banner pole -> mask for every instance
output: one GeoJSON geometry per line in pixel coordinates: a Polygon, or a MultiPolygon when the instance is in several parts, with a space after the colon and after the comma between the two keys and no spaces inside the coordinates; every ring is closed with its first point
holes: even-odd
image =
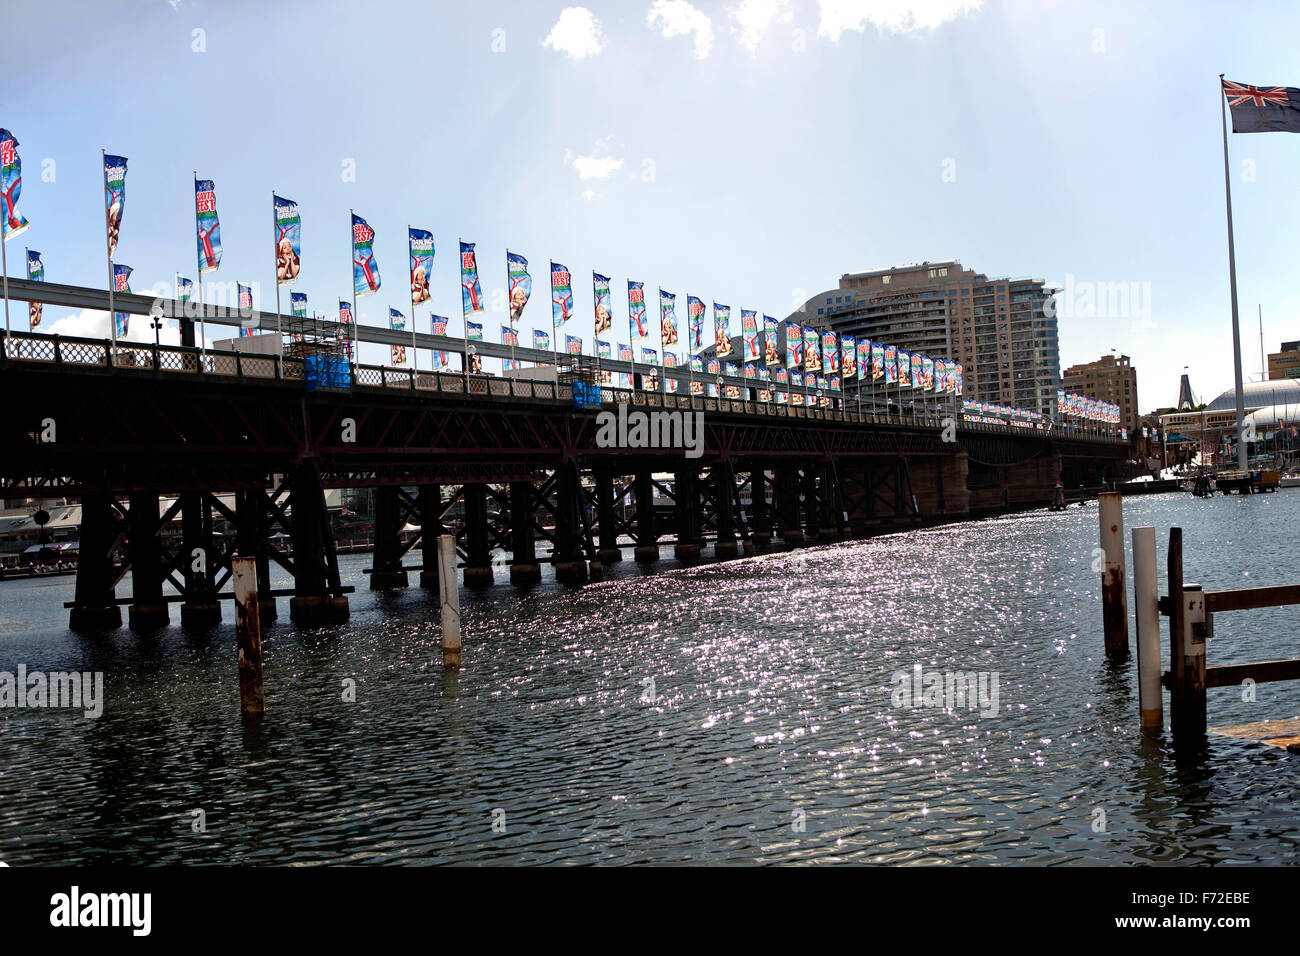
{"type": "MultiPolygon", "coordinates": [[[[416,293],[412,286],[411,293],[412,300],[411,305],[412,312],[411,323],[412,353],[412,363],[413,375],[418,379],[418,352],[416,336],[416,331],[417,323],[416,319],[417,311],[417,305],[414,299],[416,293]]],[[[408,264],[410,259],[411,228],[408,221],[408,264]]]]}
{"type": "MultiPolygon", "coordinates": [[[[273,250],[274,261],[273,276],[275,282],[277,330],[279,354],[282,363],[283,355],[283,339],[281,311],[280,283],[278,273],[278,254],[279,238],[277,234],[273,250]]],[[[272,206],[273,212],[273,235],[278,230],[275,207],[275,193],[273,188],[272,192],[273,200],[272,206]]]]}
{"type": "MultiPolygon", "coordinates": [[[[109,285],[109,321],[112,345],[115,350],[117,345],[116,326],[116,319],[114,307],[114,292],[115,278],[113,273],[112,250],[108,227],[107,184],[105,179],[105,232],[109,285]]],[[[106,150],[101,147],[101,170],[103,170],[106,160],[106,150]]]]}
{"type": "MultiPolygon", "coordinates": [[[[205,354],[206,339],[205,312],[203,304],[203,290],[202,286],[203,264],[201,250],[201,246],[198,241],[198,212],[196,204],[195,212],[196,220],[196,255],[198,295],[198,306],[200,325],[200,352],[201,362],[205,354]]],[[[194,170],[193,177],[197,189],[197,171],[194,170]]]]}
{"type": "Polygon", "coordinates": [[[356,297],[355,290],[355,244],[353,219],[354,221],[354,210],[349,208],[349,254],[348,259],[352,263],[353,281],[348,285],[351,292],[347,300],[350,304],[351,314],[351,328],[345,330],[348,340],[348,356],[350,369],[359,363],[359,341],[356,337],[355,330],[359,320],[355,301],[356,297]]]}
{"type": "MultiPolygon", "coordinates": [[[[0,264],[3,270],[3,292],[5,312],[5,333],[6,343],[11,333],[8,286],[7,277],[7,238],[3,235],[8,223],[0,223],[0,264]]],[[[0,211],[7,215],[7,208],[0,211]]],[[[3,205],[8,206],[7,202],[3,205]]]]}
{"type": "Polygon", "coordinates": [[[1235,379],[1235,392],[1238,469],[1243,472],[1248,472],[1247,448],[1244,439],[1244,403],[1235,260],[1226,116],[1226,99],[1223,88],[1224,75],[1220,73],[1218,93],[1220,99],[1225,177],[1225,193],[1227,220],[1233,350],[1233,367],[1235,379]]]}

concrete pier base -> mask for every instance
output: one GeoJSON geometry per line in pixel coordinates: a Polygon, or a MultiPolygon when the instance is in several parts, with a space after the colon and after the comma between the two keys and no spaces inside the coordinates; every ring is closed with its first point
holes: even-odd
{"type": "Polygon", "coordinates": [[[494,575],[492,567],[488,566],[466,566],[463,570],[463,579],[466,587],[479,588],[488,587],[494,583],[494,575]]]}
{"type": "Polygon", "coordinates": [[[701,550],[699,544],[679,543],[674,545],[674,557],[682,562],[699,561],[701,554],[701,550]]]}
{"type": "Polygon", "coordinates": [[[637,562],[650,563],[660,560],[659,546],[655,545],[642,545],[636,547],[634,551],[634,558],[637,562]]]}
{"type": "Polygon", "coordinates": [[[755,532],[752,537],[752,541],[755,548],[760,549],[765,549],[771,545],[772,535],[768,532],[755,532]]]}
{"type": "Polygon", "coordinates": [[[715,542],[714,550],[715,557],[719,559],[732,558],[737,556],[739,549],[736,541],[733,540],[729,541],[721,541],[715,542]]]}
{"type": "Polygon", "coordinates": [[[800,547],[804,545],[806,541],[803,531],[791,531],[782,533],[781,537],[784,543],[790,547],[800,547]]]}
{"type": "Polygon", "coordinates": [[[259,614],[259,622],[262,624],[270,623],[278,619],[278,610],[276,604],[275,598],[270,596],[259,596],[258,600],[259,614]]]}
{"type": "Polygon", "coordinates": [[[598,560],[588,561],[589,579],[592,581],[602,580],[604,575],[604,568],[602,563],[598,560]]]}
{"type": "Polygon", "coordinates": [[[222,618],[220,605],[215,602],[186,602],[181,605],[180,614],[181,625],[186,628],[200,630],[214,626],[220,623],[222,618]]]}
{"type": "Polygon", "coordinates": [[[616,563],[623,561],[623,555],[621,549],[617,548],[600,548],[597,553],[598,560],[604,563],[616,563]]]}
{"type": "Polygon", "coordinates": [[[752,556],[755,552],[755,545],[753,541],[749,539],[744,539],[741,544],[741,551],[744,556],[752,556]]]}
{"type": "Polygon", "coordinates": [[[583,561],[561,561],[554,564],[556,580],[562,583],[569,584],[584,583],[587,579],[587,563],[583,561]]]}
{"type": "Polygon", "coordinates": [[[375,570],[371,572],[369,586],[371,590],[391,590],[407,588],[409,583],[408,572],[404,570],[375,570]]]}
{"type": "Polygon", "coordinates": [[[290,618],[294,623],[309,626],[321,626],[339,623],[347,620],[350,614],[349,600],[346,596],[333,597],[326,595],[301,595],[290,598],[290,618]]]}
{"type": "Polygon", "coordinates": [[[131,604],[128,609],[128,622],[131,629],[137,631],[151,631],[160,629],[167,626],[170,622],[168,607],[164,602],[160,604],[131,604]]]}
{"type": "Polygon", "coordinates": [[[439,581],[437,572],[425,570],[420,572],[419,583],[420,587],[427,590],[437,591],[439,587],[439,581]]]}
{"type": "Polygon", "coordinates": [[[114,629],[121,626],[122,620],[120,607],[115,604],[101,607],[85,606],[74,607],[70,611],[69,628],[74,631],[90,631],[114,629]]]}
{"type": "Polygon", "coordinates": [[[541,580],[541,572],[540,565],[535,563],[526,563],[524,564],[512,564],[510,570],[510,579],[513,584],[520,585],[535,584],[541,580]]]}

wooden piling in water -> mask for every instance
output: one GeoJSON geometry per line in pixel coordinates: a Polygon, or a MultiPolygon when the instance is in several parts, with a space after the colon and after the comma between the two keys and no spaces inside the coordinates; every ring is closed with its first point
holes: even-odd
{"type": "Polygon", "coordinates": [[[256,716],[264,713],[265,705],[257,580],[257,564],[255,556],[232,556],[231,567],[235,607],[241,708],[245,715],[256,716]]]}
{"type": "Polygon", "coordinates": [[[457,576],[457,556],[454,535],[441,535],[438,540],[438,575],[441,603],[442,647],[444,670],[457,670],[461,664],[461,646],[459,588],[457,576]]]}
{"type": "Polygon", "coordinates": [[[1159,734],[1163,729],[1163,693],[1161,681],[1161,664],[1159,598],[1154,527],[1138,527],[1132,530],[1132,544],[1134,579],[1134,596],[1141,728],[1144,733],[1159,734]]]}
{"type": "Polygon", "coordinates": [[[1129,654],[1122,507],[1122,495],[1118,492],[1103,492],[1099,496],[1100,545],[1104,555],[1104,565],[1102,571],[1102,599],[1105,652],[1108,658],[1115,660],[1122,659],[1129,654]]]}

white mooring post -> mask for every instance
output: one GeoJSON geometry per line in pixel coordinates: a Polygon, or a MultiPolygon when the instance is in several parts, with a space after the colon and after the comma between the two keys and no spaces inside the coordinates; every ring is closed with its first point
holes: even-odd
{"type": "Polygon", "coordinates": [[[1159,734],[1163,729],[1163,701],[1161,681],[1161,666],[1159,600],[1155,538],[1154,527],[1140,527],[1132,529],[1132,545],[1134,576],[1134,594],[1141,728],[1143,732],[1159,734]]]}
{"type": "Polygon", "coordinates": [[[234,556],[230,559],[235,604],[239,678],[242,710],[245,715],[253,716],[263,714],[265,707],[256,564],[254,557],[234,556]]]}
{"type": "Polygon", "coordinates": [[[442,645],[444,669],[451,670],[459,669],[461,662],[461,648],[459,586],[457,571],[457,555],[454,535],[441,535],[438,540],[438,572],[441,608],[442,645]]]}
{"type": "Polygon", "coordinates": [[[1128,655],[1128,632],[1122,506],[1122,495],[1118,492],[1101,492],[1099,496],[1100,545],[1104,555],[1104,565],[1102,571],[1102,597],[1105,652],[1109,659],[1122,659],[1128,655]]]}

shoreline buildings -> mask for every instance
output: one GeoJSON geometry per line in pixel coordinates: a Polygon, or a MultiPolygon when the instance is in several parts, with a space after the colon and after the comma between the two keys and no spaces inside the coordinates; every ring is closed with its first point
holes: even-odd
{"type": "Polygon", "coordinates": [[[1120,409],[1120,426],[1128,428],[1132,432],[1137,429],[1139,418],[1137,391],[1137,373],[1127,355],[1103,355],[1098,361],[1071,366],[1062,373],[1062,388],[1067,392],[1111,403],[1120,409]]]}
{"type": "Polygon", "coordinates": [[[841,275],[838,287],[813,296],[787,319],[899,347],[908,351],[956,361],[964,367],[964,399],[1017,407],[1047,415],[1055,413],[1057,388],[1061,385],[1057,319],[1044,308],[1054,292],[1042,279],[991,278],[962,266],[958,260],[944,260],[841,275]]]}

